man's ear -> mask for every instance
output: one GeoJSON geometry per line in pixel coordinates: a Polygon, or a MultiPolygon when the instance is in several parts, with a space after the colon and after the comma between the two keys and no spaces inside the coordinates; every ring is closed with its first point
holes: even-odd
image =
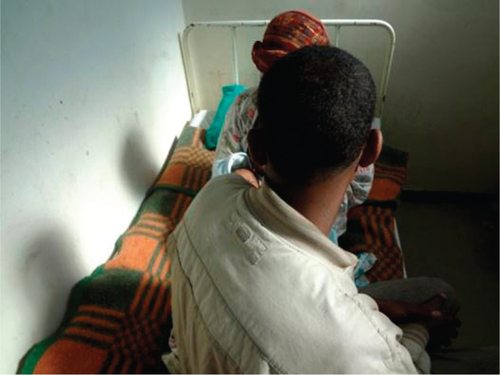
{"type": "Polygon", "coordinates": [[[366,167],[374,163],[378,158],[382,150],[383,138],[381,131],[378,129],[372,129],[369,133],[367,140],[366,145],[362,153],[360,160],[358,164],[362,167],[366,167]]]}
{"type": "Polygon", "coordinates": [[[263,173],[268,162],[267,154],[266,141],[266,131],[260,126],[254,127],[249,130],[247,138],[248,146],[248,152],[251,162],[255,169],[261,173],[263,173]]]}

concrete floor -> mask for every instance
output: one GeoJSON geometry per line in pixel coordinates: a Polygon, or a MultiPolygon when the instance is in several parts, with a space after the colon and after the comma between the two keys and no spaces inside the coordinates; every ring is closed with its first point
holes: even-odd
{"type": "Polygon", "coordinates": [[[455,287],[461,303],[460,317],[462,324],[458,338],[454,342],[453,347],[499,346],[499,225],[498,196],[476,196],[455,194],[409,193],[402,196],[402,202],[396,214],[399,231],[409,277],[416,276],[434,276],[441,277],[455,287]]]}

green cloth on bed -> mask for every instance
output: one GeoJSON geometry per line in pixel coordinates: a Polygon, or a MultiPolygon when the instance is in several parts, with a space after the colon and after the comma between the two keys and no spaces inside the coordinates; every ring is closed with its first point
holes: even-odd
{"type": "Polygon", "coordinates": [[[220,134],[225,120],[226,114],[229,108],[239,94],[248,89],[241,85],[235,85],[222,86],[222,93],[223,95],[215,115],[211,124],[206,133],[205,142],[205,147],[210,150],[215,149],[217,145],[220,134]]]}

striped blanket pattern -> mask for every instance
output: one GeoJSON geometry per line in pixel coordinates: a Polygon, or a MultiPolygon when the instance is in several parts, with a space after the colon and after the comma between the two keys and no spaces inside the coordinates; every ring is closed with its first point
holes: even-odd
{"type": "MultiPolygon", "coordinates": [[[[20,361],[17,373],[164,373],[168,372],[161,360],[161,354],[168,351],[168,338],[172,325],[170,313],[169,272],[170,263],[167,253],[167,236],[175,227],[196,194],[210,177],[213,152],[204,148],[204,130],[186,126],[179,138],[171,158],[166,161],[157,179],[148,192],[129,228],[118,239],[109,260],[73,287],[64,318],[59,328],[51,336],[32,347],[20,361]]],[[[386,155],[387,161],[382,157],[377,165],[374,186],[369,202],[349,214],[348,233],[345,237],[352,251],[375,251],[380,260],[380,255],[385,256],[382,247],[389,243],[393,244],[393,217],[394,203],[406,173],[405,165],[392,163],[395,155],[386,155]],[[388,229],[382,229],[382,223],[388,224],[388,229]]],[[[382,268],[399,269],[387,272],[376,269],[373,278],[402,276],[402,262],[396,261],[390,255],[382,268]]]]}

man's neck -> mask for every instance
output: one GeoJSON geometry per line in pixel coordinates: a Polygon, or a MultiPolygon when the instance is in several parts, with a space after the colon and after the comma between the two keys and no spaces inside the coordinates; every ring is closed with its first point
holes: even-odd
{"type": "Polygon", "coordinates": [[[296,186],[288,184],[277,184],[267,180],[270,186],[284,201],[309,220],[326,235],[328,236],[338,213],[341,204],[346,190],[352,178],[352,173],[349,171],[344,171],[324,182],[306,186],[296,186]]]}

